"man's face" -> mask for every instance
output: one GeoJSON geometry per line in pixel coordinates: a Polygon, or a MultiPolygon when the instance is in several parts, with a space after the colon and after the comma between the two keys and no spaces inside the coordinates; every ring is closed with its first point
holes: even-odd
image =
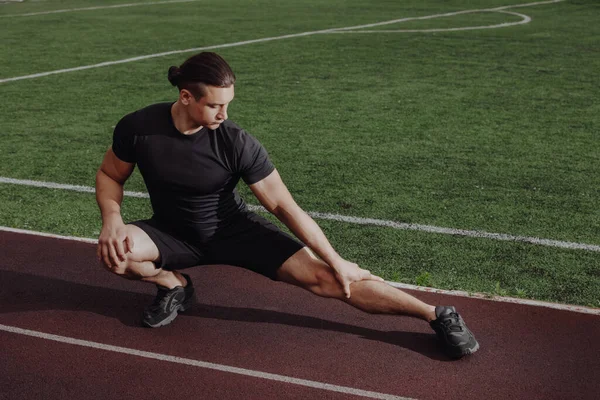
{"type": "Polygon", "coordinates": [[[193,95],[189,100],[189,105],[188,110],[190,118],[198,124],[213,130],[218,128],[221,123],[225,121],[228,117],[227,111],[229,103],[234,99],[234,86],[232,85],[224,88],[209,86],[206,87],[206,94],[198,100],[194,100],[193,95]]]}

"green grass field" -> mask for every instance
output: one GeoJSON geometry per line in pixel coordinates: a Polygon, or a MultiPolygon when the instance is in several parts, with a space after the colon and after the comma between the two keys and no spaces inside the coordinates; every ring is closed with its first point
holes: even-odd
{"type": "MultiPolygon", "coordinates": [[[[239,43],[235,46],[213,49],[229,61],[237,75],[236,98],[230,108],[230,118],[262,141],[297,201],[307,211],[600,245],[600,24],[600,3],[594,0],[570,0],[502,9],[513,14],[486,11],[459,13],[534,2],[523,0],[414,0],[399,2],[395,0],[254,0],[194,1],[30,15],[22,14],[120,4],[116,1],[70,1],[15,2],[0,5],[0,80],[172,51],[239,43]],[[280,38],[285,35],[378,23],[404,18],[408,21],[353,30],[280,38]],[[525,14],[530,22],[489,29],[467,28],[523,22],[525,14]],[[402,32],[402,30],[447,29],[434,32],[402,32]],[[243,44],[238,42],[267,38],[274,40],[243,44]],[[423,18],[448,13],[452,16],[423,18]]],[[[113,126],[125,114],[154,102],[174,100],[177,94],[165,78],[169,65],[178,65],[194,51],[106,66],[0,83],[0,177],[92,186],[97,168],[111,140],[113,126]]],[[[568,249],[513,242],[317,220],[339,253],[391,281],[600,307],[600,252],[568,249]]],[[[97,237],[101,223],[93,194],[0,183],[0,225],[91,238],[97,237]]],[[[130,220],[151,216],[146,199],[126,198],[123,217],[130,220]]],[[[137,172],[126,186],[126,190],[146,191],[137,172]]],[[[239,187],[249,204],[258,204],[246,188],[239,187]]]]}

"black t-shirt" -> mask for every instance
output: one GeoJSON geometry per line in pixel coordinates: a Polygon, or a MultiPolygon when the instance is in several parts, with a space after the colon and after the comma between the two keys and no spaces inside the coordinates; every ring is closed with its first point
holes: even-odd
{"type": "Polygon", "coordinates": [[[195,241],[206,242],[217,233],[235,223],[235,218],[248,210],[235,188],[241,177],[248,185],[258,182],[275,170],[265,149],[256,139],[228,119],[215,130],[204,128],[192,135],[184,135],[175,128],[170,111],[173,103],[159,103],[129,114],[122,118],[115,128],[112,147],[116,156],[123,161],[137,164],[148,190],[154,213],[154,218],[162,224],[172,233],[195,241]]]}

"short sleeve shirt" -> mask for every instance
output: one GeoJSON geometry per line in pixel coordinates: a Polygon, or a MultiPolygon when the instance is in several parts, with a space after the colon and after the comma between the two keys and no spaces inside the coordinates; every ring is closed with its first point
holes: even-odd
{"type": "Polygon", "coordinates": [[[268,176],[275,169],[264,147],[252,136],[234,123],[227,120],[215,130],[204,128],[192,135],[184,135],[175,128],[171,115],[171,103],[159,103],[127,115],[120,120],[114,131],[112,148],[116,156],[123,161],[137,164],[148,190],[154,213],[154,218],[179,235],[192,235],[195,241],[208,241],[219,229],[225,229],[234,222],[236,216],[248,209],[235,188],[240,179],[250,186],[268,176]]]}

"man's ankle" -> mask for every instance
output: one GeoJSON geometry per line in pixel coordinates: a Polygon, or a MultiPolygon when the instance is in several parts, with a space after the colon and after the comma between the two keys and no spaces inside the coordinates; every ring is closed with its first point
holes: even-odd
{"type": "Polygon", "coordinates": [[[428,306],[428,311],[425,315],[425,320],[429,323],[437,319],[436,311],[435,310],[435,306],[428,306]]]}
{"type": "Polygon", "coordinates": [[[179,283],[175,286],[180,286],[185,288],[188,284],[188,282],[184,275],[183,274],[177,271],[171,271],[175,278],[179,283]]]}
{"type": "Polygon", "coordinates": [[[174,271],[167,271],[163,270],[156,276],[152,278],[147,280],[148,281],[160,286],[164,287],[170,290],[178,286],[183,286],[187,283],[186,279],[182,276],[178,276],[174,271]]]}

